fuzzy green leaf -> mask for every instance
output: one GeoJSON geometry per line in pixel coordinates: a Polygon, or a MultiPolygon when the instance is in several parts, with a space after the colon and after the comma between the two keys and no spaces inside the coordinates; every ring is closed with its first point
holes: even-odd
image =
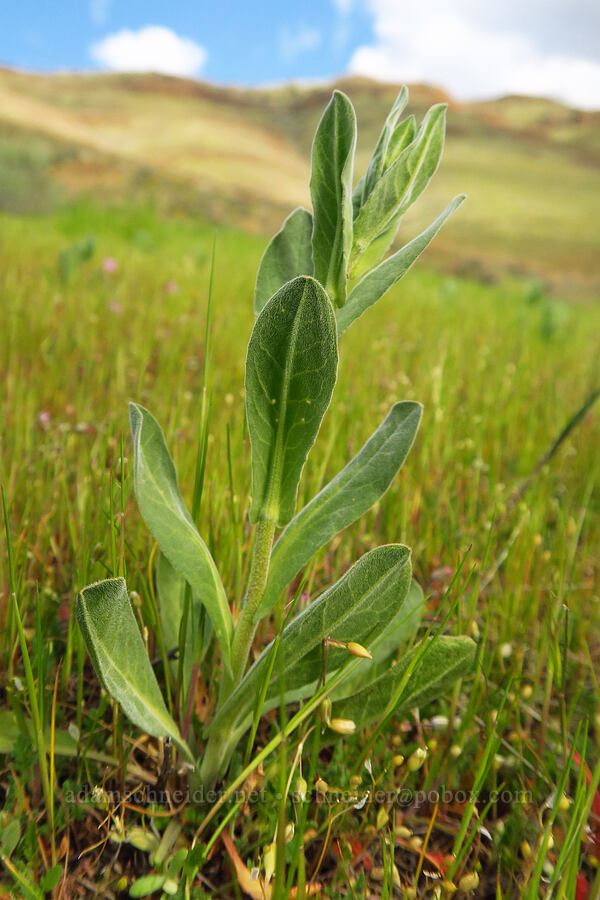
{"type": "Polygon", "coordinates": [[[445,104],[439,104],[429,110],[414,140],[383,173],[362,206],[354,222],[354,235],[349,270],[353,270],[355,263],[374,240],[391,225],[392,221],[407,209],[425,189],[438,166],[443,150],[445,130],[445,104]]]}
{"type": "MultiPolygon", "coordinates": [[[[180,629],[185,608],[186,590],[190,591],[190,607],[187,615],[183,664],[183,675],[184,689],[188,688],[193,667],[199,658],[199,644],[198,626],[201,620],[202,608],[201,600],[188,588],[185,580],[172,566],[164,554],[160,553],[156,565],[156,585],[163,638],[167,653],[180,646],[180,629]]],[[[173,660],[170,667],[176,677],[182,657],[173,660]]]]}
{"type": "MultiPolygon", "coordinates": [[[[185,690],[189,687],[190,679],[194,665],[202,660],[211,643],[212,631],[209,621],[204,619],[202,602],[193,592],[182,577],[171,565],[162,552],[158,557],[155,568],[156,586],[163,637],[166,650],[170,651],[180,646],[180,630],[182,626],[186,599],[186,590],[190,591],[190,604],[186,625],[183,665],[183,679],[185,690]]],[[[178,659],[172,660],[172,671],[176,677],[181,661],[181,654],[178,659]]]]}
{"type": "Polygon", "coordinates": [[[409,590],[405,601],[400,610],[381,633],[377,637],[370,646],[374,662],[381,663],[385,661],[412,638],[422,618],[425,606],[425,600],[423,591],[419,584],[413,579],[410,584],[409,590]]]}
{"type": "Polygon", "coordinates": [[[164,874],[153,873],[142,876],[134,881],[131,885],[129,891],[129,896],[133,898],[144,898],[160,890],[163,886],[168,877],[164,874]]]}
{"type": "Polygon", "coordinates": [[[165,555],[161,553],[158,557],[155,571],[157,592],[159,604],[159,611],[165,648],[168,652],[178,647],[180,622],[184,612],[186,588],[186,581],[172,566],[165,555]]]}
{"type": "MultiPolygon", "coordinates": [[[[354,281],[377,265],[387,251],[394,240],[403,214],[402,210],[390,219],[389,225],[373,240],[355,263],[348,277],[354,281]]],[[[398,126],[388,147],[388,160],[386,166],[392,163],[397,157],[414,138],[415,130],[415,118],[411,116],[398,126]]],[[[355,206],[355,216],[357,211],[355,206]]]]}
{"type": "Polygon", "coordinates": [[[232,619],[221,579],[209,550],[199,534],[180,494],[175,468],[168,451],[162,430],[152,415],[140,405],[130,403],[129,408],[134,454],[133,476],[135,493],[141,515],[157,542],[160,549],[176,571],[189,583],[195,597],[200,598],[210,617],[219,640],[226,666],[230,666],[232,619]]]}
{"type": "Polygon", "coordinates": [[[336,315],[339,334],[343,333],[355,319],[362,315],[365,311],[385,294],[408,270],[437,234],[446,220],[451,216],[465,199],[465,195],[456,196],[435,221],[417,237],[382,262],[355,285],[349,294],[345,306],[337,311],[336,315]]]}
{"type": "Polygon", "coordinates": [[[368,672],[363,669],[359,669],[352,675],[344,680],[338,688],[331,695],[332,700],[347,697],[364,688],[366,684],[380,675],[384,667],[390,664],[392,656],[411,641],[415,634],[424,612],[425,601],[422,589],[413,578],[405,600],[396,614],[386,627],[368,644],[373,660],[368,672]]]}
{"type": "Polygon", "coordinates": [[[257,316],[268,301],[283,285],[297,276],[313,274],[312,245],[311,241],[313,224],[311,212],[302,208],[296,208],[286,219],[281,229],[271,240],[264,253],[259,266],[254,297],[254,311],[257,316]]]}
{"type": "Polygon", "coordinates": [[[10,858],[21,838],[21,826],[18,818],[14,818],[7,822],[5,820],[3,829],[0,835],[0,855],[10,858]]]}
{"type": "MultiPolygon", "coordinates": [[[[287,701],[297,700],[311,693],[322,671],[323,643],[326,638],[369,644],[397,614],[407,597],[411,580],[410,550],[405,546],[394,544],[375,548],[359,559],[336,584],[326,591],[290,622],[283,632],[277,658],[283,666],[284,687],[287,701]]],[[[235,729],[248,727],[254,701],[268,670],[273,644],[269,644],[216,716],[213,724],[217,729],[225,725],[235,729]]],[[[347,650],[329,648],[326,670],[331,673],[349,659],[347,650]]],[[[280,668],[276,661],[265,709],[277,704],[280,696],[279,677],[280,668]]],[[[370,667],[370,660],[361,661],[361,666],[370,667]]]]}
{"type": "Polygon", "coordinates": [[[352,247],[353,219],[352,189],[354,157],[356,142],[356,117],[352,104],[346,95],[336,89],[319,123],[312,148],[312,166],[310,187],[313,210],[313,233],[312,238],[314,269],[314,277],[324,285],[335,305],[342,306],[345,298],[345,284],[349,257],[352,247]]]}
{"type": "Polygon", "coordinates": [[[388,146],[386,155],[385,168],[387,169],[414,140],[416,132],[416,120],[413,114],[397,126],[390,139],[388,146]]]}
{"type": "Polygon", "coordinates": [[[476,644],[468,637],[443,637],[430,638],[425,649],[420,645],[414,648],[399,661],[362,690],[334,704],[332,713],[336,717],[353,720],[357,728],[361,728],[381,718],[391,711],[391,704],[398,694],[394,707],[395,713],[421,706],[448,692],[457,679],[470,674],[473,669],[476,651],[476,644]]]}
{"type": "Polygon", "coordinates": [[[387,417],[358,453],[337,476],[320,491],[294,518],[283,532],[273,549],[267,585],[257,618],[261,618],[269,612],[286,586],[319,549],[325,545],[334,535],[355,521],[380,499],[406,459],[414,440],[422,415],[422,406],[418,403],[410,401],[395,404],[387,417]]]}
{"type": "Polygon", "coordinates": [[[408,102],[408,89],[403,86],[392,107],[387,117],[377,142],[366,172],[354,191],[354,205],[355,215],[368,197],[388,164],[388,155],[390,143],[398,128],[398,121],[408,102]]]}
{"type": "Polygon", "coordinates": [[[337,337],[333,308],[322,286],[311,277],[298,277],[285,285],[271,298],[257,318],[249,343],[246,364],[246,408],[252,455],[252,504],[250,519],[254,523],[263,515],[283,526],[293,517],[301,472],[331,398],[337,375],[337,337]]]}
{"type": "Polygon", "coordinates": [[[77,618],[88,652],[97,674],[108,693],[117,701],[131,721],[147,733],[156,736],[169,736],[192,758],[191,753],[182,738],[176,725],[167,710],[146,651],[129,599],[124,578],[115,578],[95,583],[83,589],[78,597],[76,610],[77,618]]]}

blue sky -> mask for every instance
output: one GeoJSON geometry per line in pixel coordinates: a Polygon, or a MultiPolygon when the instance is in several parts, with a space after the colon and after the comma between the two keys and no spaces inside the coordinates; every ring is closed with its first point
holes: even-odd
{"type": "Polygon", "coordinates": [[[526,93],[552,96],[586,108],[600,108],[600,4],[593,0],[505,0],[501,3],[472,0],[325,0],[254,3],[240,0],[159,2],[152,0],[68,0],[23,0],[3,6],[0,34],[0,63],[33,70],[155,70],[224,83],[259,85],[293,80],[326,79],[349,71],[389,81],[427,81],[444,87],[461,100],[511,93],[526,93]]]}
{"type": "Polygon", "coordinates": [[[340,14],[336,5],[325,0],[307,0],[301,3],[285,4],[274,0],[258,3],[223,0],[219,2],[162,2],[143,0],[58,0],[57,4],[25,0],[5,6],[0,39],[0,59],[3,63],[32,69],[95,68],[99,66],[90,53],[90,48],[108,36],[126,29],[137,33],[145,26],[163,26],[205,49],[206,61],[197,74],[210,80],[228,83],[257,84],[304,78],[326,78],[344,71],[353,50],[371,29],[372,20],[365,9],[357,7],[347,14],[340,14]]]}

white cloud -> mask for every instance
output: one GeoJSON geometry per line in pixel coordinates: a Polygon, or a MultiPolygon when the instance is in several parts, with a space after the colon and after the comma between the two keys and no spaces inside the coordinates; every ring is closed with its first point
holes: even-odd
{"type": "Polygon", "coordinates": [[[141,72],[149,71],[184,77],[194,77],[199,75],[207,59],[206,49],[190,39],[178,35],[168,28],[161,26],[145,26],[136,31],[125,29],[108,36],[90,48],[90,55],[98,63],[114,71],[141,72]]]}
{"type": "Polygon", "coordinates": [[[321,44],[321,36],[320,32],[313,28],[303,27],[292,29],[286,26],[279,31],[279,52],[281,57],[286,60],[293,60],[300,54],[314,50],[321,44]]]}
{"type": "Polygon", "coordinates": [[[444,0],[423,0],[417,5],[406,5],[395,0],[368,0],[368,6],[373,16],[374,43],[357,48],[350,61],[350,71],[389,81],[425,81],[443,86],[460,99],[483,98],[508,93],[517,93],[550,96],[584,108],[600,108],[600,61],[578,55],[569,47],[563,50],[556,38],[552,47],[534,39],[525,28],[519,31],[512,28],[509,20],[488,22],[480,11],[483,5],[467,0],[456,0],[450,10],[444,0]]]}

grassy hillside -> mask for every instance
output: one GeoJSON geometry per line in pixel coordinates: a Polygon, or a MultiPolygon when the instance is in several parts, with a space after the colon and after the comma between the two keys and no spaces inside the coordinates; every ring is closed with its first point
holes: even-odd
{"type": "MultiPolygon", "coordinates": [[[[239,90],[155,75],[31,75],[2,70],[0,76],[0,206],[6,210],[48,209],[74,195],[91,194],[117,202],[135,195],[165,208],[237,224],[258,233],[269,234],[292,207],[309,202],[307,184],[311,135],[332,88],[291,86],[270,90],[239,90]]],[[[416,213],[407,214],[404,235],[412,234],[443,208],[450,196],[465,190],[470,199],[428,252],[429,263],[491,279],[506,271],[540,278],[561,293],[572,296],[596,296],[600,290],[600,274],[597,260],[600,249],[600,113],[584,113],[545,100],[510,97],[491,102],[460,104],[450,101],[447,150],[439,173],[416,213]]],[[[361,79],[346,79],[337,84],[353,98],[360,123],[357,176],[364,166],[397,88],[361,79]]],[[[420,116],[432,102],[449,99],[440,92],[421,85],[412,87],[410,110],[420,116]]]]}

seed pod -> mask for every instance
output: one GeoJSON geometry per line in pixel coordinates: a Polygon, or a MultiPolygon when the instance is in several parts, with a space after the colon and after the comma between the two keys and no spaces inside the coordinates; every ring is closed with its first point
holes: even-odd
{"type": "Polygon", "coordinates": [[[351,640],[346,646],[346,650],[354,656],[361,658],[372,659],[372,654],[364,647],[360,644],[351,640]]]}
{"type": "Polygon", "coordinates": [[[468,892],[476,890],[479,885],[479,874],[475,871],[465,875],[460,879],[458,886],[460,890],[464,892],[468,892]]]}
{"type": "Polygon", "coordinates": [[[415,772],[421,768],[427,757],[427,751],[422,748],[417,748],[411,755],[408,760],[407,765],[409,772],[415,772]]]}
{"type": "Polygon", "coordinates": [[[315,788],[318,794],[324,795],[328,792],[329,786],[327,782],[323,779],[319,777],[315,784],[315,788]]]}
{"type": "Polygon", "coordinates": [[[269,884],[273,876],[275,870],[276,854],[276,844],[273,842],[264,849],[263,858],[264,879],[266,884],[269,884]]]}
{"type": "Polygon", "coordinates": [[[306,798],[308,787],[306,780],[302,776],[298,776],[295,785],[295,792],[298,797],[303,802],[306,798]]]}
{"type": "Polygon", "coordinates": [[[377,815],[376,822],[376,827],[378,831],[385,827],[388,821],[388,814],[386,809],[382,806],[379,810],[377,815]]]}
{"type": "Polygon", "coordinates": [[[347,735],[353,734],[356,730],[356,725],[354,721],[348,719],[334,718],[329,721],[329,728],[334,731],[340,734],[347,735]]]}

